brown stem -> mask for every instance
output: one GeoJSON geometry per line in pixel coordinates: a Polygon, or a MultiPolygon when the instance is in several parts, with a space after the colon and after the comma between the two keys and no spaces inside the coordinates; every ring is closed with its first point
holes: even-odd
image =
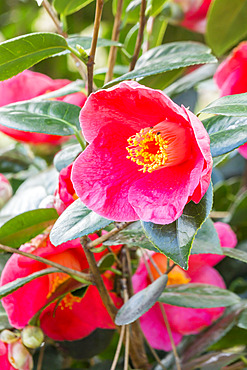
{"type": "Polygon", "coordinates": [[[120,333],[120,335],[117,347],[113,361],[112,365],[110,370],[115,370],[120,354],[121,348],[123,343],[125,328],[124,324],[121,328],[120,333]]]}
{"type": "Polygon", "coordinates": [[[126,325],[126,330],[125,343],[125,347],[124,364],[124,370],[128,370],[129,366],[129,357],[130,341],[130,330],[129,325],[126,325]]]}
{"type": "Polygon", "coordinates": [[[39,256],[13,248],[0,244],[0,249],[10,253],[15,253],[32,259],[45,264],[56,268],[70,275],[73,275],[90,282],[94,283],[94,280],[91,274],[87,274],[70,268],[64,266],[49,260],[39,256]]]}
{"type": "MultiPolygon", "coordinates": [[[[59,34],[65,38],[69,37],[67,33],[63,31],[62,24],[58,18],[56,13],[55,13],[53,8],[49,2],[48,0],[43,0],[42,4],[44,8],[47,12],[53,21],[56,27],[58,34],[59,34]]],[[[71,56],[74,60],[76,66],[83,80],[86,81],[87,76],[84,70],[82,62],[76,55],[71,52],[71,56]]]]}
{"type": "Polygon", "coordinates": [[[140,13],[139,28],[136,43],[134,52],[130,65],[129,71],[132,71],[134,68],[138,58],[141,47],[142,42],[143,38],[144,31],[146,20],[145,16],[146,4],[146,0],[142,0],[141,5],[140,13]]]}
{"type": "MultiPolygon", "coordinates": [[[[113,29],[112,34],[112,40],[114,41],[118,41],[119,39],[120,29],[121,23],[121,19],[123,4],[123,0],[118,0],[117,7],[116,15],[115,16],[113,29]]],[[[106,83],[112,80],[113,76],[113,70],[115,65],[117,52],[117,47],[115,46],[111,46],[109,55],[108,64],[108,70],[105,79],[105,83],[106,83]]]]}
{"type": "Polygon", "coordinates": [[[45,346],[45,342],[44,342],[40,349],[39,355],[38,357],[37,370],[42,370],[43,358],[44,358],[45,346]]]}
{"type": "Polygon", "coordinates": [[[116,227],[106,234],[105,234],[98,238],[88,243],[87,244],[87,248],[89,249],[93,248],[107,240],[111,237],[118,233],[118,232],[122,230],[131,224],[133,222],[128,222],[121,224],[116,227]]]}
{"type": "Polygon", "coordinates": [[[104,0],[96,0],[96,8],[94,25],[93,36],[90,53],[87,64],[88,78],[88,97],[93,91],[93,76],[94,62],[97,44],[99,30],[100,24],[103,8],[104,0]]]}

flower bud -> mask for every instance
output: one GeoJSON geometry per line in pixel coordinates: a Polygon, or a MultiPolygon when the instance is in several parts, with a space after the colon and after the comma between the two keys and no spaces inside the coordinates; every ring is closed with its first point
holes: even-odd
{"type": "Polygon", "coordinates": [[[23,330],[21,335],[22,337],[22,341],[25,346],[32,349],[40,347],[44,339],[44,335],[42,329],[41,331],[40,327],[28,325],[23,330]]]}
{"type": "Polygon", "coordinates": [[[5,329],[7,330],[3,330],[0,335],[0,340],[5,343],[12,343],[16,341],[20,338],[20,333],[16,332],[12,332],[12,331],[5,329]]]}
{"type": "Polygon", "coordinates": [[[32,370],[33,368],[33,360],[31,355],[29,352],[20,341],[16,342],[8,345],[8,359],[10,363],[15,369],[22,370],[32,370]]]}
{"type": "Polygon", "coordinates": [[[12,189],[10,184],[8,180],[1,174],[0,175],[0,208],[9,200],[12,195],[12,189]]]}

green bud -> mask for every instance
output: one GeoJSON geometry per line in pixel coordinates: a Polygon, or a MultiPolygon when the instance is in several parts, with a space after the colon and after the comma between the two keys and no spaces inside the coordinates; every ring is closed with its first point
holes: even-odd
{"type": "Polygon", "coordinates": [[[23,344],[27,347],[32,349],[40,347],[40,346],[44,340],[44,336],[43,332],[40,327],[28,325],[22,330],[22,334],[21,335],[23,344]]]}

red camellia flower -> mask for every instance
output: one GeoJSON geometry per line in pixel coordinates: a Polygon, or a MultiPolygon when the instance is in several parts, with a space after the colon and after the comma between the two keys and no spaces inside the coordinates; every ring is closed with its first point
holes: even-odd
{"type": "MultiPolygon", "coordinates": [[[[235,94],[246,93],[247,91],[247,42],[241,42],[233,51],[220,65],[217,70],[214,76],[215,81],[218,86],[220,90],[221,96],[231,95],[235,94]]],[[[239,149],[240,154],[247,159],[247,144],[243,144],[239,149]]]]}
{"type": "MultiPolygon", "coordinates": [[[[115,327],[101,299],[96,286],[90,285],[82,299],[69,292],[61,301],[53,303],[44,310],[40,317],[41,327],[46,335],[55,340],[77,340],[89,335],[93,331],[97,328],[101,328],[110,329],[115,327]]],[[[70,278],[66,273],[54,273],[35,279],[1,300],[8,315],[11,325],[19,329],[25,327],[36,312],[47,303],[47,301],[52,294],[59,286],[70,278]]],[[[27,252],[44,257],[49,260],[79,271],[83,271],[88,272],[89,266],[85,255],[78,239],[64,243],[57,247],[53,246],[50,241],[48,235],[40,235],[28,243],[19,248],[27,252]]],[[[50,266],[16,254],[13,254],[7,263],[2,273],[1,280],[1,286],[16,279],[24,277],[50,266]]],[[[102,277],[106,287],[110,292],[113,289],[114,275],[109,272],[105,272],[102,277]]],[[[109,293],[117,307],[122,303],[115,293],[109,293]]],[[[104,255],[104,252],[94,254],[97,261],[104,255]]],[[[90,238],[94,239],[98,236],[93,234],[90,238]]]]}
{"type": "Polygon", "coordinates": [[[174,0],[174,2],[180,5],[184,13],[184,18],[180,24],[184,27],[196,32],[205,33],[206,27],[206,16],[210,5],[212,0],[174,0]]]}
{"type": "MultiPolygon", "coordinates": [[[[206,327],[212,324],[223,312],[224,308],[216,308],[198,309],[173,306],[168,304],[163,304],[171,329],[175,344],[179,343],[184,335],[196,334],[206,327]]],[[[185,271],[177,265],[169,274],[168,285],[177,284],[202,283],[217,286],[221,288],[225,288],[225,284],[219,273],[212,267],[224,257],[211,254],[201,254],[196,255],[191,255],[189,259],[189,269],[185,271]]],[[[165,323],[158,302],[151,309],[140,318],[141,327],[145,335],[151,346],[158,349],[169,351],[172,349],[165,323]]],[[[229,226],[223,223],[216,223],[215,226],[219,236],[222,247],[235,247],[237,241],[236,236],[229,226]]],[[[151,282],[144,262],[142,259],[136,272],[133,276],[133,286],[136,293],[148,286],[151,282]]],[[[152,258],[163,274],[166,270],[167,260],[163,254],[159,253],[153,253],[152,258]]],[[[154,280],[160,276],[150,261],[149,266],[154,280]]]]}
{"type": "MultiPolygon", "coordinates": [[[[5,81],[0,81],[0,106],[4,106],[8,104],[31,99],[38,96],[61,88],[70,83],[70,80],[60,79],[54,80],[43,74],[27,70],[5,81]]],[[[45,133],[34,133],[21,131],[0,125],[0,131],[9,136],[19,141],[36,144],[43,143],[58,144],[68,139],[62,136],[43,134],[45,133]]],[[[55,100],[59,100],[82,107],[86,100],[86,95],[81,92],[71,94],[61,98],[55,100]]]]}
{"type": "Polygon", "coordinates": [[[182,213],[185,205],[191,200],[198,203],[206,192],[210,182],[212,163],[208,135],[202,124],[196,116],[188,110],[175,104],[161,91],[148,88],[135,82],[123,82],[118,85],[107,90],[102,90],[90,95],[80,114],[80,120],[83,133],[86,139],[90,144],[86,149],[76,160],[72,169],[72,180],[76,193],[87,207],[107,218],[117,221],[132,221],[140,219],[162,224],[168,224],[177,219],[182,213]]]}

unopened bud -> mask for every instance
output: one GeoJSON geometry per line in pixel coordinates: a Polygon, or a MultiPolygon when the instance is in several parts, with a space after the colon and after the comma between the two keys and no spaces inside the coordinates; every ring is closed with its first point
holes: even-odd
{"type": "Polygon", "coordinates": [[[8,359],[10,363],[15,369],[22,370],[32,370],[33,368],[33,360],[31,355],[25,346],[19,341],[16,342],[8,345],[8,359]]]}
{"type": "Polygon", "coordinates": [[[0,208],[11,198],[12,194],[12,188],[8,180],[1,174],[0,175],[0,208]]]}
{"type": "Polygon", "coordinates": [[[79,52],[82,58],[85,62],[87,62],[89,57],[85,50],[81,45],[77,44],[76,43],[76,48],[79,52]]]}
{"type": "Polygon", "coordinates": [[[21,337],[22,335],[22,341],[25,346],[32,349],[40,347],[44,339],[44,335],[43,332],[39,327],[35,326],[27,325],[22,331],[21,337]]]}
{"type": "Polygon", "coordinates": [[[12,331],[5,329],[7,330],[3,330],[0,335],[0,340],[5,343],[12,343],[16,341],[20,338],[20,333],[16,332],[12,332],[12,331]]]}

